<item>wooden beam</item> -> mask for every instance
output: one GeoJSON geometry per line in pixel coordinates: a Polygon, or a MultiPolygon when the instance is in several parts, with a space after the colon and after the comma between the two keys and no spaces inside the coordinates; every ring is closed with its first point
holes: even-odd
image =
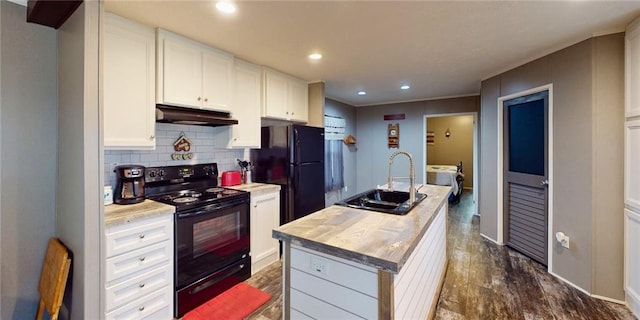
{"type": "Polygon", "coordinates": [[[394,275],[388,271],[378,270],[378,319],[383,319],[394,320],[394,285],[393,281],[394,279],[394,275]]]}

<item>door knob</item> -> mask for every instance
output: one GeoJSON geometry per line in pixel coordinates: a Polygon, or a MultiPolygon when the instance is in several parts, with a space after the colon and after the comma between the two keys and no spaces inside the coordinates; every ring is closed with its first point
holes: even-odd
{"type": "Polygon", "coordinates": [[[544,179],[546,180],[542,180],[540,183],[541,186],[545,186],[549,185],[549,183],[548,179],[544,179]]]}

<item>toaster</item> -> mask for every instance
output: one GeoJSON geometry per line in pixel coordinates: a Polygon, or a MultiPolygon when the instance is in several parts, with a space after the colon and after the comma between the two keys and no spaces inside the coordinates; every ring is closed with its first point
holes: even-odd
{"type": "Polygon", "coordinates": [[[239,185],[242,183],[241,176],[241,172],[239,171],[224,171],[226,172],[222,172],[221,179],[221,186],[230,186],[239,185]]]}

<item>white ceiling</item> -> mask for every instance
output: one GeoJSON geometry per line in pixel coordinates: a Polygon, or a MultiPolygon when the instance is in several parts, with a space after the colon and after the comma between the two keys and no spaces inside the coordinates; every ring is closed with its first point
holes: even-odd
{"type": "Polygon", "coordinates": [[[535,2],[511,1],[238,1],[235,15],[226,16],[216,11],[212,1],[139,1],[105,0],[105,10],[151,26],[165,28],[227,51],[243,59],[280,70],[311,82],[324,81],[326,96],[357,106],[478,94],[481,80],[593,36],[622,31],[631,20],[640,15],[640,1],[553,1],[535,2]],[[325,57],[319,62],[312,62],[306,57],[317,50],[325,57]],[[406,82],[412,88],[403,92],[398,87],[406,82]],[[364,97],[356,95],[361,90],[368,92],[364,97]]]}

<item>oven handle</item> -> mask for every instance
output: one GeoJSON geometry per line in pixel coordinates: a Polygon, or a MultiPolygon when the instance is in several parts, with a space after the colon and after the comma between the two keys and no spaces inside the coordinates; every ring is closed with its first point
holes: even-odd
{"type": "Polygon", "coordinates": [[[208,206],[199,210],[192,212],[178,213],[177,216],[179,218],[186,218],[196,216],[203,214],[210,213],[212,209],[213,210],[220,210],[229,208],[241,205],[249,202],[245,200],[241,200],[243,201],[237,201],[229,203],[208,206]]]}
{"type": "Polygon", "coordinates": [[[245,266],[245,264],[240,264],[230,269],[224,270],[224,269],[218,272],[220,273],[224,271],[224,274],[223,274],[216,276],[216,278],[206,282],[190,290],[189,293],[191,295],[195,294],[227,278],[227,277],[236,273],[243,269],[245,266]]]}

